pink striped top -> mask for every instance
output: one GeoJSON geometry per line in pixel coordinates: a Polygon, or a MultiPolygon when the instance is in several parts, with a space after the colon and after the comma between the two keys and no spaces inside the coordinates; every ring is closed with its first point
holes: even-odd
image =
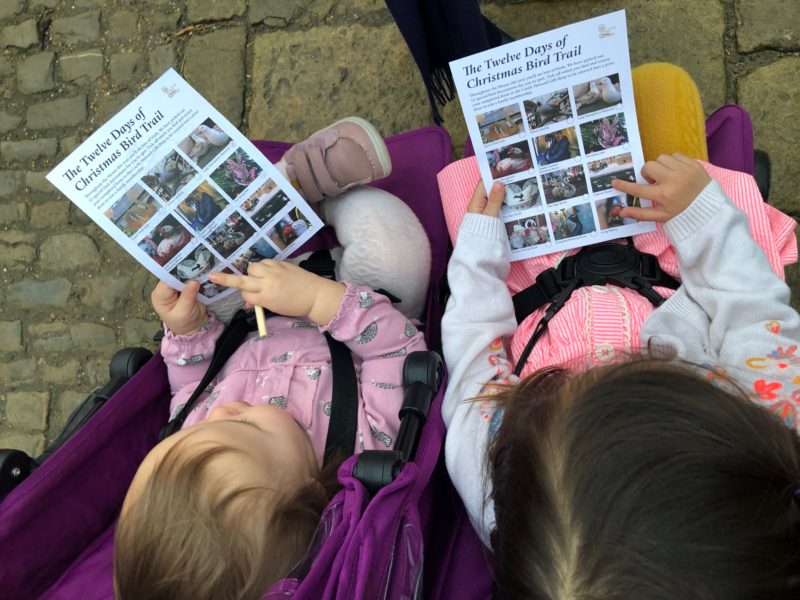
{"type": "MultiPolygon", "coordinates": [[[[652,304],[637,292],[610,285],[577,289],[563,308],[550,323],[547,331],[533,349],[522,372],[522,376],[541,368],[553,365],[568,365],[581,371],[636,351],[640,348],[639,332],[646,318],[653,310],[652,304]]],[[[784,279],[783,266],[797,261],[797,243],[794,233],[795,221],[763,201],[753,178],[748,175],[700,162],[711,177],[717,180],[726,194],[749,218],[751,235],[764,251],[774,272],[784,279]]],[[[458,229],[467,205],[480,176],[476,158],[470,157],[450,164],[438,174],[438,179],[446,222],[451,240],[455,243],[458,229]]],[[[573,250],[512,262],[506,285],[512,294],[528,287],[543,270],[557,265],[564,256],[577,252],[573,250]]],[[[634,236],[634,244],[638,249],[656,256],[663,270],[677,278],[678,274],[677,258],[660,224],[655,232],[634,236]]],[[[546,307],[542,307],[522,321],[509,342],[508,350],[513,361],[522,352],[546,307]]],[[[672,294],[672,289],[656,288],[664,298],[672,294]]]]}

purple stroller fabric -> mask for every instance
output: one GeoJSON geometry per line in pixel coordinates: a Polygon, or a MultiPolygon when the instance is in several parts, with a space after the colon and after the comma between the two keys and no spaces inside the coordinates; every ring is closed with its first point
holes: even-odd
{"type": "Polygon", "coordinates": [[[159,430],[168,417],[169,387],[162,361],[157,356],[152,359],[90,419],[82,429],[0,503],[0,582],[3,597],[19,599],[38,598],[112,598],[111,573],[111,551],[114,523],[129,483],[139,463],[155,442],[159,430]],[[59,594],[59,578],[65,582],[59,594]]]}
{"type": "Polygon", "coordinates": [[[743,108],[736,105],[726,105],[716,110],[706,121],[706,133],[708,149],[709,161],[717,166],[754,175],[754,152],[752,123],[748,114],[743,108]]]}
{"type": "MultiPolygon", "coordinates": [[[[5,598],[98,599],[113,598],[112,575],[113,531],[121,502],[138,464],[156,441],[158,432],[168,417],[169,388],[163,363],[157,354],[91,418],[89,422],[24,482],[0,502],[0,595],[5,598]]],[[[399,598],[412,595],[421,582],[423,547],[430,535],[431,514],[434,504],[431,477],[440,456],[445,430],[439,413],[444,385],[434,401],[413,463],[408,463],[394,482],[379,492],[371,501],[360,483],[350,476],[354,457],[344,463],[339,473],[344,487],[327,509],[314,546],[316,557],[301,582],[293,579],[280,583],[272,597],[321,598],[399,598]]],[[[378,185],[409,202],[425,228],[432,246],[432,269],[425,334],[431,348],[438,347],[442,308],[436,299],[437,284],[446,270],[447,236],[435,176],[451,159],[450,138],[440,127],[426,127],[386,139],[393,162],[393,173],[378,185]]],[[[255,143],[271,159],[276,161],[290,145],[268,142],[255,143]]],[[[332,238],[314,237],[306,248],[311,250],[328,245],[332,238]]]]}

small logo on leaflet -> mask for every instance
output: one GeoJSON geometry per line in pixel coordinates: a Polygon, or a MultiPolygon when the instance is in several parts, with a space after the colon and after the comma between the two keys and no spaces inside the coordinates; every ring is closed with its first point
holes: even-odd
{"type": "Polygon", "coordinates": [[[173,84],[174,85],[168,86],[162,86],[161,91],[165,93],[167,96],[171,98],[178,93],[179,90],[178,90],[177,86],[173,84]]]}
{"type": "Polygon", "coordinates": [[[601,23],[598,27],[598,33],[600,38],[611,37],[615,35],[614,32],[615,27],[609,27],[601,23]]]}

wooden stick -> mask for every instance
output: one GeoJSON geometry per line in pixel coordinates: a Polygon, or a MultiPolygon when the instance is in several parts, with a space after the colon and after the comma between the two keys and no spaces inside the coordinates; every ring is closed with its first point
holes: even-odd
{"type": "Polygon", "coordinates": [[[264,308],[260,306],[256,305],[254,307],[259,335],[261,337],[267,337],[267,329],[265,317],[264,308]]]}

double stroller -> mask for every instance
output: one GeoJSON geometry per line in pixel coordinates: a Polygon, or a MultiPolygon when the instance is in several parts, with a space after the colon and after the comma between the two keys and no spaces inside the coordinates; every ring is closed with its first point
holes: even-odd
{"type": "MultiPolygon", "coordinates": [[[[126,363],[122,371],[138,369],[124,385],[106,399],[100,391],[70,421],[82,425],[66,439],[57,439],[56,447],[35,461],[19,452],[0,451],[0,571],[0,598],[19,599],[112,599],[112,549],[116,519],[130,480],[168,418],[169,388],[161,356],[140,351],[115,359],[126,363]]],[[[451,598],[485,600],[493,594],[488,552],[481,546],[447,477],[442,454],[445,429],[439,413],[446,381],[436,388],[436,373],[431,373],[428,398],[411,401],[416,421],[406,427],[410,434],[398,436],[398,453],[361,463],[358,456],[350,457],[339,469],[341,488],[326,510],[305,562],[288,578],[275,585],[263,598],[371,599],[451,598]]],[[[433,125],[386,139],[394,166],[392,175],[376,184],[405,200],[417,214],[431,240],[432,265],[424,329],[429,348],[440,348],[439,324],[444,307],[444,281],[449,243],[438,195],[436,173],[451,161],[451,141],[444,130],[433,125]]],[[[730,105],[717,111],[707,122],[710,161],[723,167],[754,173],[752,130],[745,111],[730,105]]],[[[272,142],[255,143],[272,160],[277,160],[289,145],[272,142]]],[[[333,244],[332,232],[314,237],[304,249],[313,250],[333,244]]],[[[113,387],[121,382],[112,363],[113,387]]]]}

